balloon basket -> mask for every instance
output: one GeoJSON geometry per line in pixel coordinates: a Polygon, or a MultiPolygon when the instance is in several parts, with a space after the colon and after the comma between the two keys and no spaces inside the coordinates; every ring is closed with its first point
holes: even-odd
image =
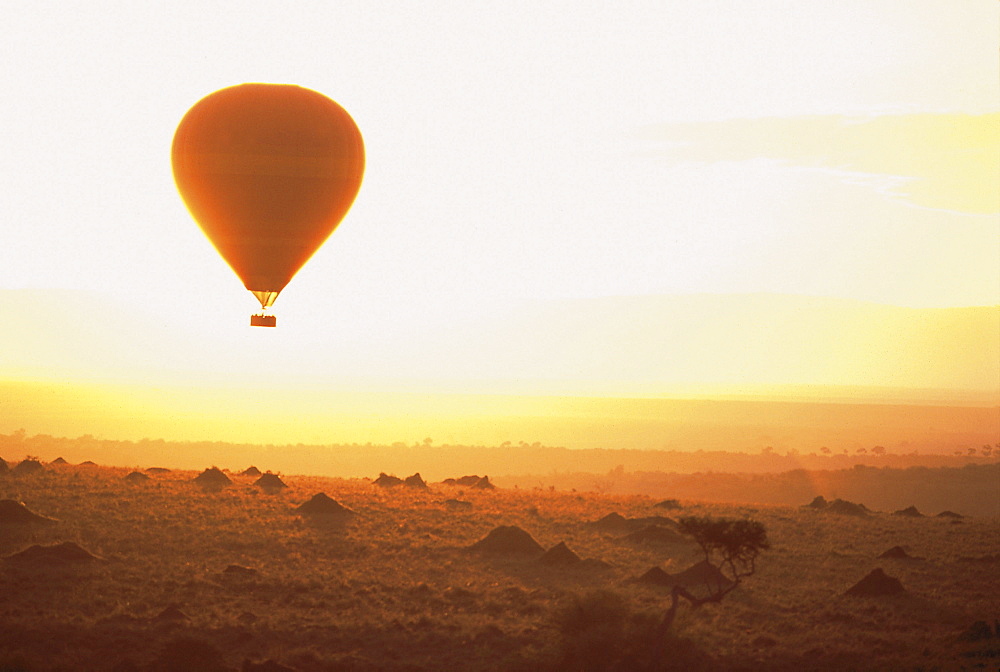
{"type": "Polygon", "coordinates": [[[258,314],[252,314],[250,320],[250,325],[260,327],[276,327],[276,318],[274,315],[258,314]]]}

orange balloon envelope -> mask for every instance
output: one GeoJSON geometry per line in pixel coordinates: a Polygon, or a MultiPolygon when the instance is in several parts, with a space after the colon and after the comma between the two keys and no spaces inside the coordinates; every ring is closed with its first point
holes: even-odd
{"type": "MultiPolygon", "coordinates": [[[[363,141],[355,122],[341,106],[315,91],[293,85],[245,84],[216,91],[199,101],[185,114],[175,133],[171,154],[174,180],[189,211],[216,249],[259,301],[263,310],[271,305],[290,280],[332,233],[353,203],[361,184],[365,161],[363,141]]],[[[255,316],[254,324],[273,326],[274,316],[255,316]]]]}

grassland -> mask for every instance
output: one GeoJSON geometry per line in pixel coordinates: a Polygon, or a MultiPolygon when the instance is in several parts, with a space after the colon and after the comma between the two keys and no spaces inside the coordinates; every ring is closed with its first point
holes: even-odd
{"type": "Polygon", "coordinates": [[[664,613],[669,590],[632,581],[656,565],[674,573],[701,559],[696,545],[688,542],[638,543],[624,539],[627,531],[592,524],[612,511],[627,517],[702,515],[755,519],[765,525],[773,547],[760,557],[758,571],[720,604],[681,609],[667,653],[667,668],[745,670],[910,670],[995,669],[1000,661],[1000,639],[969,641],[963,636],[975,622],[1000,618],[1000,522],[995,518],[913,518],[876,512],[864,517],[843,516],[795,506],[710,504],[681,500],[681,510],[665,511],[650,497],[531,489],[482,490],[431,483],[429,489],[377,487],[369,480],[282,475],[289,487],[271,495],[252,484],[255,478],[230,474],[233,484],[212,492],[192,483],[197,471],[151,473],[149,481],[129,483],[126,468],[49,464],[41,474],[0,475],[0,499],[13,499],[58,522],[29,525],[0,524],[0,556],[7,558],[32,545],[72,541],[101,559],[89,562],[27,563],[6,559],[0,565],[0,670],[236,670],[247,661],[273,660],[295,670],[563,670],[568,652],[596,642],[591,669],[613,669],[616,643],[605,626],[573,631],[566,624],[567,609],[584,597],[624,606],[629,623],[664,613]],[[563,541],[581,557],[606,562],[555,568],[535,557],[480,554],[467,548],[499,525],[518,525],[546,548],[563,541]],[[901,580],[905,594],[886,598],[847,597],[843,592],[877,566],[901,580]],[[294,508],[322,491],[357,514],[336,524],[297,516],[294,508]],[[881,552],[898,545],[913,559],[878,559],[881,552]]]}

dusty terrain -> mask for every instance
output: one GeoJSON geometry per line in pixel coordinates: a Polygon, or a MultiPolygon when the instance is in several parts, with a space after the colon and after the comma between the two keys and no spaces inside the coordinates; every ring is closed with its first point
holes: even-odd
{"type": "Polygon", "coordinates": [[[683,604],[667,645],[666,666],[689,669],[802,670],[850,669],[909,670],[995,669],[1000,663],[1000,639],[992,627],[1000,614],[1000,521],[994,518],[893,515],[891,511],[855,516],[798,506],[708,504],[681,499],[679,509],[664,509],[651,497],[530,489],[486,489],[430,482],[428,488],[376,486],[371,479],[335,479],[281,474],[288,487],[267,493],[254,485],[257,477],[229,473],[230,485],[206,489],[192,482],[199,472],[155,471],[125,479],[134,469],[49,463],[39,473],[0,474],[0,499],[15,500],[52,521],[0,523],[0,670],[235,670],[270,660],[294,670],[487,670],[566,669],[611,669],[634,641],[624,634],[664,613],[669,589],[633,581],[654,566],[676,573],[701,559],[697,546],[683,539],[628,540],[636,525],[596,525],[608,513],[634,518],[698,515],[753,519],[765,524],[772,546],[759,557],[758,570],[722,602],[693,610],[683,604]],[[563,542],[581,558],[602,561],[550,566],[532,554],[493,554],[468,548],[501,525],[520,527],[546,549],[563,542]],[[885,597],[853,597],[844,593],[876,567],[900,581],[905,593],[885,597]],[[321,492],[355,513],[324,521],[297,514],[296,508],[321,492]],[[71,542],[98,559],[17,559],[19,551],[71,542]],[[909,558],[878,558],[897,545],[909,558]]]}

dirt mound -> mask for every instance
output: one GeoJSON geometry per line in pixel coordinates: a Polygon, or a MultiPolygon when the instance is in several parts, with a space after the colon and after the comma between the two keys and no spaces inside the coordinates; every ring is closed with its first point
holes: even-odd
{"type": "Polygon", "coordinates": [[[478,489],[495,489],[496,486],[490,482],[488,476],[484,476],[471,486],[472,487],[478,489]]]}
{"type": "Polygon", "coordinates": [[[282,489],[288,487],[279,476],[268,471],[255,481],[254,485],[266,491],[277,491],[282,489]]]}
{"type": "Polygon", "coordinates": [[[911,558],[901,546],[894,546],[878,556],[879,558],[896,559],[907,559],[911,558]]]}
{"type": "Polygon", "coordinates": [[[626,535],[624,539],[632,542],[646,544],[650,543],[655,544],[667,544],[685,542],[689,542],[688,538],[671,528],[665,527],[661,525],[648,525],[626,535]]]}
{"type": "Polygon", "coordinates": [[[832,513],[843,515],[849,515],[861,517],[868,515],[868,510],[863,505],[840,499],[836,499],[822,510],[832,513]]]}
{"type": "Polygon", "coordinates": [[[534,540],[529,533],[516,526],[499,526],[491,531],[487,536],[468,547],[472,550],[495,554],[540,555],[544,553],[543,547],[534,540]]]}
{"type": "Polygon", "coordinates": [[[258,574],[258,570],[239,565],[231,564],[224,569],[221,574],[223,578],[232,579],[246,579],[255,578],[258,574]]]}
{"type": "Polygon", "coordinates": [[[678,510],[683,508],[677,499],[665,499],[653,505],[655,509],[656,508],[660,508],[668,510],[678,510]]]}
{"type": "Polygon", "coordinates": [[[193,479],[195,483],[203,487],[210,488],[221,488],[231,484],[231,479],[217,467],[212,467],[207,469],[193,479]]]}
{"type": "Polygon", "coordinates": [[[803,508],[821,509],[825,509],[829,504],[826,499],[821,495],[817,495],[809,504],[803,505],[803,508]]]}
{"type": "Polygon", "coordinates": [[[17,526],[49,523],[58,522],[54,519],[39,515],[29,510],[23,503],[7,499],[5,500],[0,500],[0,524],[17,526]]]}
{"type": "Polygon", "coordinates": [[[51,462],[52,465],[65,465],[69,464],[65,459],[60,456],[51,462]]]}
{"type": "Polygon", "coordinates": [[[946,510],[938,513],[936,517],[943,518],[959,519],[963,519],[966,517],[950,510],[946,510]]]}
{"type": "Polygon", "coordinates": [[[141,472],[134,471],[122,478],[127,482],[135,484],[139,484],[147,482],[151,480],[150,476],[141,472]]]}
{"type": "Polygon", "coordinates": [[[621,515],[616,512],[612,512],[597,520],[590,523],[593,526],[604,530],[621,532],[626,531],[635,532],[651,526],[656,526],[666,528],[677,528],[677,522],[671,518],[663,516],[650,516],[635,518],[627,518],[621,515]]]}
{"type": "Polygon", "coordinates": [[[288,667],[271,659],[267,659],[259,663],[255,663],[246,658],[239,672],[297,672],[295,668],[288,667]]]}
{"type": "Polygon", "coordinates": [[[613,566],[612,564],[603,560],[595,558],[583,558],[575,567],[579,569],[593,571],[603,571],[611,569],[613,566]]]}
{"type": "Polygon", "coordinates": [[[381,487],[393,487],[403,485],[404,481],[398,477],[389,475],[383,472],[381,472],[378,478],[372,483],[381,487]]]}
{"type": "Polygon", "coordinates": [[[170,473],[171,469],[160,467],[151,467],[144,470],[149,474],[161,474],[170,473]]]}
{"type": "Polygon", "coordinates": [[[595,521],[591,521],[591,525],[604,529],[619,530],[627,527],[628,523],[628,519],[616,512],[612,512],[595,521]]]}
{"type": "Polygon", "coordinates": [[[664,527],[674,529],[680,529],[677,521],[671,518],[663,516],[647,516],[645,517],[633,518],[627,519],[629,527],[633,529],[638,529],[651,525],[664,527]]]}
{"type": "Polygon", "coordinates": [[[86,461],[81,462],[79,466],[86,467],[94,467],[98,466],[96,463],[90,460],[86,460],[86,461]]]}
{"type": "Polygon", "coordinates": [[[16,465],[11,471],[13,475],[18,476],[29,475],[44,472],[45,470],[44,466],[37,460],[33,459],[25,459],[16,465]]]}
{"type": "Polygon", "coordinates": [[[48,546],[34,545],[7,558],[8,561],[19,563],[30,564],[34,566],[48,566],[95,561],[100,559],[73,542],[62,542],[64,543],[48,546]]]}
{"type": "Polygon", "coordinates": [[[577,564],[581,562],[581,558],[566,545],[565,542],[560,542],[546,551],[539,559],[540,563],[552,566],[569,566],[577,564]]]}
{"type": "Polygon", "coordinates": [[[455,485],[462,486],[472,486],[477,484],[482,478],[477,475],[467,475],[454,480],[455,485]]]}
{"type": "Polygon", "coordinates": [[[925,517],[915,506],[911,506],[904,509],[894,511],[892,515],[897,516],[912,517],[916,518],[925,517]]]}
{"type": "Polygon", "coordinates": [[[846,595],[864,597],[877,597],[897,595],[906,592],[898,578],[887,576],[881,568],[876,568],[845,592],[846,595]]]}
{"type": "Polygon", "coordinates": [[[676,574],[669,573],[659,567],[653,567],[633,582],[670,587],[680,585],[687,589],[702,588],[712,592],[729,587],[733,583],[715,566],[703,560],[676,574]]]}
{"type": "Polygon", "coordinates": [[[452,509],[459,510],[471,510],[473,507],[472,503],[467,501],[455,499],[449,499],[444,501],[444,504],[448,507],[452,509]]]}
{"type": "Polygon", "coordinates": [[[427,489],[428,487],[426,483],[418,472],[406,478],[403,482],[404,485],[408,487],[422,489],[427,489]]]}
{"type": "Polygon", "coordinates": [[[152,620],[160,622],[177,622],[188,621],[191,619],[176,604],[172,604],[164,609],[155,617],[152,620]]]}
{"type": "MultiPolygon", "coordinates": [[[[960,641],[974,642],[992,639],[994,637],[994,633],[989,624],[985,621],[980,620],[973,623],[969,628],[959,635],[957,639],[960,641]]],[[[998,623],[996,636],[1000,639],[1000,623],[998,623]]]]}
{"type": "Polygon", "coordinates": [[[261,476],[262,472],[255,466],[251,466],[238,474],[242,476],[253,477],[261,476]]]}
{"type": "Polygon", "coordinates": [[[298,506],[295,510],[299,515],[310,516],[346,518],[355,515],[355,512],[342,506],[341,504],[329,497],[324,493],[318,493],[309,500],[298,506]]]}
{"type": "Polygon", "coordinates": [[[673,579],[666,571],[659,567],[653,567],[633,581],[637,582],[652,585],[669,586],[673,586],[673,579]]]}
{"type": "Polygon", "coordinates": [[[679,573],[670,575],[674,584],[682,585],[686,587],[709,586],[713,588],[724,588],[729,586],[733,583],[715,566],[703,560],[679,573]]]}

